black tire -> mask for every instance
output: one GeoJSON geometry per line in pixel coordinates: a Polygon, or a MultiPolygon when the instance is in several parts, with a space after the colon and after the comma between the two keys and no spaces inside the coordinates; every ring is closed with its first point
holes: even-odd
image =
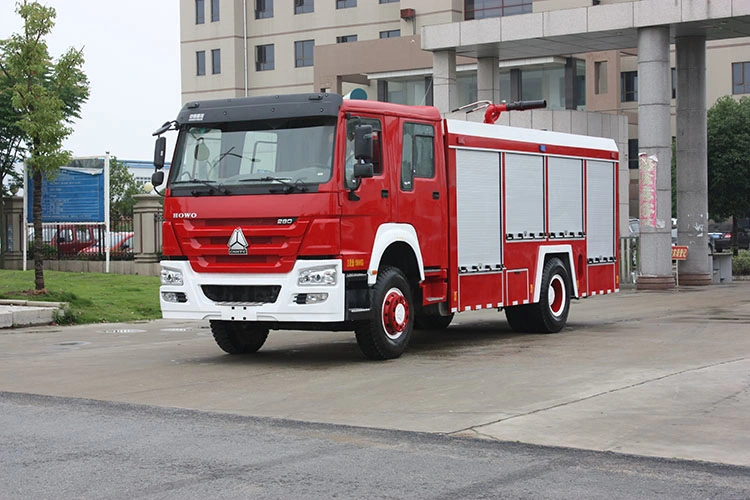
{"type": "Polygon", "coordinates": [[[532,315],[533,331],[541,333],[557,333],[565,326],[569,312],[572,289],[569,273],[567,269],[560,259],[552,258],[544,265],[540,291],[540,301],[532,306],[532,315]]]}
{"type": "Polygon", "coordinates": [[[505,312],[506,318],[512,330],[521,333],[529,332],[532,325],[530,316],[531,312],[529,305],[520,305],[516,306],[505,307],[505,312]]]}
{"type": "Polygon", "coordinates": [[[379,273],[373,292],[373,300],[371,306],[370,319],[360,323],[355,328],[356,340],[363,354],[371,360],[382,360],[398,358],[407,347],[413,327],[414,320],[413,315],[414,311],[411,288],[406,278],[398,268],[390,267],[385,267],[379,273]]]}
{"type": "Polygon", "coordinates": [[[454,314],[452,313],[447,316],[442,316],[438,314],[418,316],[415,319],[415,323],[414,328],[418,329],[435,330],[439,330],[446,329],[451,324],[454,314]]]}
{"type": "Polygon", "coordinates": [[[212,320],[210,324],[214,339],[219,347],[226,352],[230,354],[245,354],[257,352],[264,345],[269,333],[269,329],[257,326],[249,322],[244,322],[212,320]]]}

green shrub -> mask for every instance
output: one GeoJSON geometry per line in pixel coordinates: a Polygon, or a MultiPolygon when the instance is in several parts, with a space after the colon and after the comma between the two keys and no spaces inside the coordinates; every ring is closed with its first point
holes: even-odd
{"type": "Polygon", "coordinates": [[[733,256],[732,261],[732,270],[734,275],[750,275],[750,251],[745,250],[741,250],[737,256],[733,256]]]}

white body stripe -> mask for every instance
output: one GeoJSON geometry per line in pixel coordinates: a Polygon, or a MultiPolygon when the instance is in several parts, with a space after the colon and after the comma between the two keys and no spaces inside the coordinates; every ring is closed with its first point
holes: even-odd
{"type": "Polygon", "coordinates": [[[499,125],[490,125],[474,122],[448,119],[446,121],[448,132],[463,135],[517,141],[521,142],[570,147],[604,150],[614,152],[619,152],[615,140],[608,138],[594,137],[557,132],[499,125]]]}

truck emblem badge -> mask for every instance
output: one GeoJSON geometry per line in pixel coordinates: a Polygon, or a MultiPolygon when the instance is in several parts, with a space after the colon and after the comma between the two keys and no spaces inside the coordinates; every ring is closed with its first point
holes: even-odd
{"type": "Polygon", "coordinates": [[[195,113],[189,115],[188,121],[192,122],[193,121],[202,121],[204,118],[204,113],[195,113]]]}
{"type": "Polygon", "coordinates": [[[240,227],[237,227],[233,232],[228,242],[228,251],[229,255],[247,255],[247,251],[248,245],[247,241],[240,227]]]}

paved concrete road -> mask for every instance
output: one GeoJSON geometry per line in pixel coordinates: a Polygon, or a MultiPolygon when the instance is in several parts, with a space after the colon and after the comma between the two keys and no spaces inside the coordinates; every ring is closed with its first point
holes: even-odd
{"type": "Polygon", "coordinates": [[[402,359],[379,363],[363,360],[351,333],[274,332],[258,355],[243,357],[224,355],[214,344],[206,323],[161,320],[147,323],[7,330],[0,331],[0,391],[86,398],[315,422],[456,435],[750,466],[750,282],[666,292],[632,292],[574,302],[567,331],[556,335],[520,335],[510,332],[503,314],[492,311],[459,314],[453,326],[443,332],[420,332],[402,359]]]}
{"type": "Polygon", "coordinates": [[[750,474],[742,467],[637,457],[509,443],[500,443],[405,432],[361,429],[117,403],[5,394],[0,393],[0,495],[4,500],[125,499],[312,499],[331,498],[354,499],[588,499],[746,499],[750,493],[750,474]]]}

